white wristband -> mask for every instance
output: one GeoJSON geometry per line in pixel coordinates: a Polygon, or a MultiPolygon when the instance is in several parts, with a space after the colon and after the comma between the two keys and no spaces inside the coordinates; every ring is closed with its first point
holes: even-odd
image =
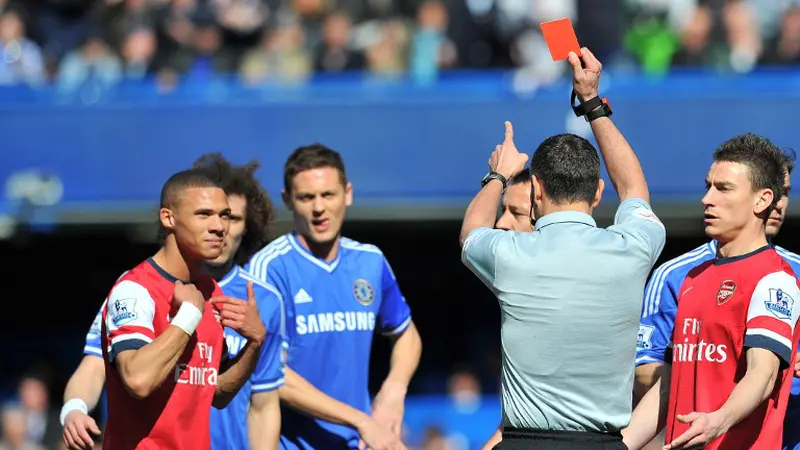
{"type": "Polygon", "coordinates": [[[178,312],[171,322],[171,325],[175,325],[185,331],[189,336],[193,335],[204,314],[199,309],[189,302],[184,302],[180,307],[178,312]]]}
{"type": "Polygon", "coordinates": [[[74,410],[81,410],[84,414],[88,414],[88,407],[82,399],[78,398],[74,398],[67,401],[63,406],[60,415],[60,421],[62,426],[66,425],[65,424],[65,418],[68,413],[74,410]]]}

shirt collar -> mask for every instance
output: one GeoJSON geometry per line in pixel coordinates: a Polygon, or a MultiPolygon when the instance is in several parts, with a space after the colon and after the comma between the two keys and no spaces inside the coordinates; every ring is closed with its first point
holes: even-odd
{"type": "Polygon", "coordinates": [[[536,220],[535,225],[536,231],[546,226],[557,223],[577,223],[586,225],[596,227],[596,223],[592,216],[583,212],[573,211],[558,211],[546,215],[536,220]]]}

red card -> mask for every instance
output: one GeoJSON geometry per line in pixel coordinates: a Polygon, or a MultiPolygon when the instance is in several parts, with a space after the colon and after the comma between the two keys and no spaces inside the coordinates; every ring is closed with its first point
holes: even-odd
{"type": "Polygon", "coordinates": [[[580,47],[573,27],[569,18],[564,18],[548,22],[545,22],[540,24],[543,35],[554,61],[560,61],[568,58],[569,52],[574,52],[581,57],[580,47]]]}

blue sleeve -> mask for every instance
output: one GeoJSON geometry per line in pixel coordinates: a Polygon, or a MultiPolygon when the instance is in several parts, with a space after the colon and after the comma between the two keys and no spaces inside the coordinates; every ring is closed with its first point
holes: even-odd
{"type": "Polygon", "coordinates": [[[628,198],[621,203],[616,212],[614,225],[608,228],[630,237],[649,258],[651,267],[656,261],[664,248],[666,237],[666,231],[664,226],[652,210],[648,202],[637,198],[628,198]]]}
{"type": "Polygon", "coordinates": [[[86,336],[86,340],[83,354],[102,357],[101,331],[102,315],[103,309],[105,305],[105,300],[99,310],[86,336]]]}
{"type": "Polygon", "coordinates": [[[480,278],[482,282],[494,292],[493,285],[495,281],[497,248],[500,244],[502,239],[510,234],[504,230],[500,230],[481,227],[470,232],[465,241],[462,250],[462,261],[474,274],[480,278]]]}
{"type": "Polygon", "coordinates": [[[669,263],[665,263],[654,271],[646,287],[643,305],[643,312],[639,329],[635,362],[637,366],[650,363],[664,363],[666,351],[672,338],[677,307],[677,292],[684,278],[676,279],[678,273],[670,271],[669,263]]]}
{"type": "Polygon", "coordinates": [[[285,364],[284,352],[287,345],[284,326],[285,322],[281,316],[283,313],[282,300],[272,292],[266,289],[258,289],[256,293],[258,301],[260,313],[267,329],[267,336],[261,350],[258,362],[251,377],[252,393],[268,392],[276,389],[284,384],[285,364]]]}
{"type": "Polygon", "coordinates": [[[285,334],[286,339],[291,345],[296,337],[295,312],[293,296],[288,287],[288,280],[283,269],[281,262],[277,258],[277,251],[265,252],[263,249],[264,254],[259,253],[251,259],[249,263],[245,266],[245,271],[256,280],[269,286],[281,299],[284,305],[283,312],[286,333],[285,334]]]}
{"type": "Polygon", "coordinates": [[[411,312],[400,290],[393,272],[387,260],[383,257],[382,280],[382,298],[379,312],[380,326],[383,334],[389,336],[399,335],[404,332],[411,322],[411,312]]]}

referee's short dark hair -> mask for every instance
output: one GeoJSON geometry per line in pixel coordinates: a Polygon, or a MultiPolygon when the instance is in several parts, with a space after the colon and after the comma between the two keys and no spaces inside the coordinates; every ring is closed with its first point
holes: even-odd
{"type": "Polygon", "coordinates": [[[770,189],[773,193],[773,207],[785,193],[784,183],[788,160],[787,155],[767,138],[751,133],[746,133],[734,137],[721,144],[714,152],[713,159],[716,163],[722,161],[743,164],[748,168],[748,176],[753,192],[764,189],[770,189]]]}
{"type": "Polygon", "coordinates": [[[584,202],[591,204],[594,200],[600,180],[600,160],[596,148],[586,139],[574,134],[559,134],[547,138],[541,143],[532,156],[530,166],[530,173],[541,181],[545,195],[555,204],[568,204],[584,202]]]}
{"type": "Polygon", "coordinates": [[[319,143],[309,145],[297,148],[289,157],[285,163],[284,172],[284,188],[287,193],[291,192],[293,179],[298,174],[305,171],[319,168],[330,167],[338,171],[341,184],[345,187],[348,182],[343,159],[339,153],[319,143]]]}

